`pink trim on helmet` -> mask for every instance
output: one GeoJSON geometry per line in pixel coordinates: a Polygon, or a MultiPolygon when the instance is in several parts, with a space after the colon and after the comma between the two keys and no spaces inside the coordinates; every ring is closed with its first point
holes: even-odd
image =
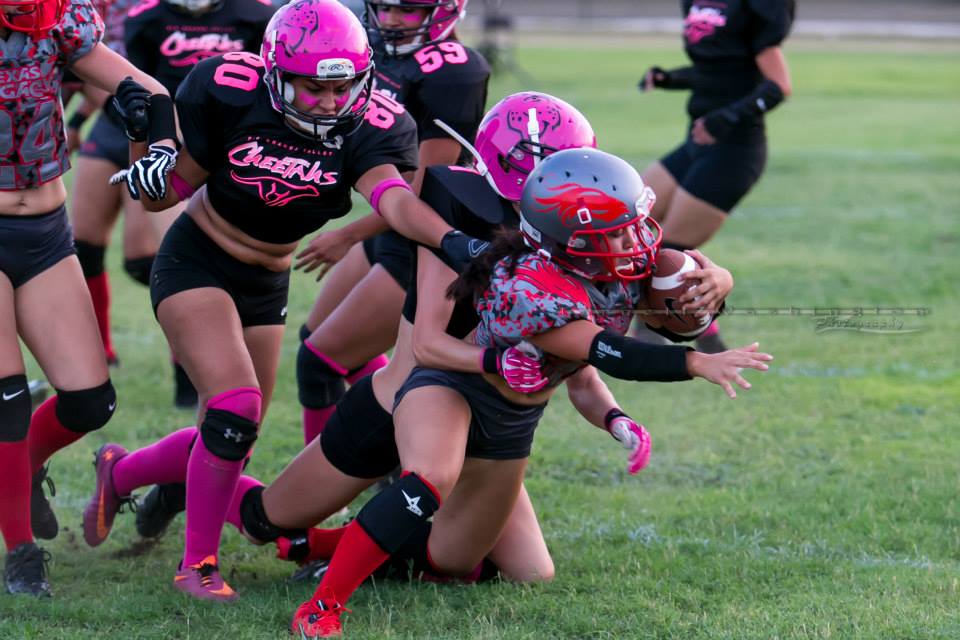
{"type": "Polygon", "coordinates": [[[475,147],[488,170],[487,178],[493,188],[506,200],[519,201],[527,177],[542,157],[563,149],[587,147],[596,148],[596,137],[589,122],[575,107],[556,97],[538,92],[522,92],[507,96],[489,110],[479,125],[475,147]],[[531,108],[535,112],[536,121],[530,121],[531,108]]]}

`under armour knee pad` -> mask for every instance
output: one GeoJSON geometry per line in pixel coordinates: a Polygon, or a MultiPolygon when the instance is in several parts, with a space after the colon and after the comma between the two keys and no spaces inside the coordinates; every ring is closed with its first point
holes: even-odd
{"type": "Polygon", "coordinates": [[[205,417],[200,427],[200,436],[205,447],[216,456],[229,461],[241,461],[247,456],[256,440],[262,405],[262,395],[259,389],[248,387],[229,390],[215,396],[208,401],[205,417]]]}
{"type": "Polygon", "coordinates": [[[433,487],[414,473],[408,473],[388,488],[380,492],[363,507],[356,518],[358,523],[377,545],[387,553],[392,554],[436,512],[440,505],[439,496],[433,487]]]}
{"type": "Polygon", "coordinates": [[[151,270],[155,256],[154,255],[137,258],[129,258],[124,260],[123,268],[128,275],[134,280],[146,286],[150,285],[150,276],[151,270]]]}
{"type": "Polygon", "coordinates": [[[288,529],[276,526],[269,519],[263,506],[262,495],[264,490],[264,486],[256,486],[248,490],[244,495],[241,501],[240,512],[241,523],[245,532],[261,542],[272,542],[281,536],[293,539],[306,538],[306,529],[288,529]]]}
{"type": "Polygon", "coordinates": [[[57,403],[55,409],[56,416],[60,423],[69,430],[81,433],[88,433],[102,428],[111,418],[116,408],[117,398],[115,390],[109,378],[105,383],[93,388],[75,391],[65,391],[57,389],[57,403]]]}
{"type": "Polygon", "coordinates": [[[31,402],[28,382],[25,374],[18,374],[0,379],[0,442],[18,442],[24,440],[27,436],[31,418],[31,402]]]}
{"type": "Polygon", "coordinates": [[[302,406],[311,409],[320,409],[334,405],[342,398],[346,391],[345,375],[347,371],[328,358],[322,357],[319,353],[310,348],[305,341],[300,344],[297,356],[296,371],[299,401],[302,406]]]}
{"type": "Polygon", "coordinates": [[[103,273],[105,266],[105,255],[106,247],[96,245],[80,240],[75,240],[74,245],[83,274],[85,278],[95,277],[103,273]]]}

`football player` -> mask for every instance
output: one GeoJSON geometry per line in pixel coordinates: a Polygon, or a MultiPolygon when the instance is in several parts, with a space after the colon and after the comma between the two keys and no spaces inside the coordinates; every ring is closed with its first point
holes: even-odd
{"type": "MultiPolygon", "coordinates": [[[[662,224],[665,246],[681,250],[700,247],[716,233],[736,205],[760,179],[766,165],[767,147],[764,122],[766,113],[776,107],[792,93],[790,75],[781,46],[790,31],[795,11],[795,0],[748,0],[723,3],[683,0],[685,50],[693,65],[669,70],[651,66],[640,81],[640,89],[691,90],[686,109],[690,119],[687,140],[642,172],[644,181],[652,187],[658,196],[652,215],[662,224]]],[[[725,350],[715,321],[696,342],[699,349],[711,353],[725,350]]]]}
{"type": "MultiPolygon", "coordinates": [[[[274,10],[267,3],[256,0],[142,0],[135,4],[129,0],[116,0],[107,7],[105,16],[112,47],[139,68],[160,80],[172,95],[194,65],[205,58],[233,51],[258,52],[265,27],[274,10]]],[[[77,251],[94,304],[108,362],[117,363],[117,358],[112,343],[109,315],[110,289],[103,259],[122,204],[124,211],[124,270],[136,281],[148,287],[151,267],[160,239],[182,209],[182,205],[148,216],[139,202],[124,197],[122,188],[103,188],[109,177],[129,164],[127,139],[110,112],[101,112],[89,136],[81,147],[73,196],[73,221],[77,251]]],[[[182,367],[174,363],[175,405],[182,408],[196,408],[197,394],[182,367]]],[[[70,124],[77,127],[83,121],[75,115],[70,124]]]]}
{"type": "MultiPolygon", "coordinates": [[[[660,242],[658,226],[647,216],[654,197],[634,169],[619,158],[591,149],[569,149],[549,155],[528,175],[520,205],[519,231],[506,231],[457,278],[438,261],[418,265],[417,280],[445,287],[456,302],[474,302],[481,321],[468,345],[499,349],[527,347],[545,359],[543,374],[548,380],[521,394],[496,375],[429,368],[431,347],[425,346],[444,330],[453,299],[419,296],[412,343],[419,364],[396,393],[393,413],[396,445],[403,470],[400,480],[373,497],[343,531],[317,590],[294,614],[291,630],[309,638],[340,636],[343,605],[362,581],[415,536],[433,516],[433,525],[423,551],[429,562],[449,574],[470,574],[508,531],[511,515],[519,496],[535,429],[547,400],[562,380],[571,380],[570,401],[589,422],[608,431],[630,451],[630,471],[640,471],[650,456],[650,439],[644,428],[621,411],[596,369],[622,379],[672,381],[701,376],[732,392],[731,383],[749,387],[738,368],[766,369],[770,356],[756,352],[756,346],[716,355],[689,353],[684,346],[651,346],[623,337],[635,309],[643,303],[642,283],[650,274],[660,242]]],[[[462,357],[444,350],[442,363],[462,357]]],[[[525,549],[515,549],[521,563],[525,549]]]]}
{"type": "Polygon", "coordinates": [[[0,44],[3,48],[3,69],[0,73],[0,375],[0,526],[7,551],[4,573],[6,591],[47,597],[51,592],[46,573],[46,553],[34,543],[30,519],[31,483],[53,453],[104,426],[113,414],[117,401],[107,368],[92,306],[84,283],[64,205],[66,193],[62,175],[70,168],[60,100],[62,74],[69,67],[84,81],[116,94],[116,106],[126,115],[126,129],[161,144],[173,144],[174,130],[149,126],[148,112],[160,121],[173,120],[173,105],[163,86],[100,43],[104,25],[88,0],[1,0],[0,5],[0,44]],[[31,351],[56,392],[31,414],[30,397],[17,335],[31,351]]]}
{"type": "Polygon", "coordinates": [[[354,188],[397,230],[435,248],[442,246],[457,263],[468,259],[470,239],[454,230],[413,194],[399,174],[416,169],[416,124],[398,103],[372,92],[372,55],[363,26],[349,10],[334,0],[295,0],[276,11],[264,34],[260,56],[238,50],[199,62],[177,90],[177,111],[185,145],[179,154],[173,145],[151,144],[125,175],[128,190],[150,210],[163,210],[182,200],[189,200],[185,211],[167,232],[153,266],[150,291],[155,312],[174,353],[198,388],[201,401],[198,439],[184,437],[185,429],[131,455],[114,443],[103,446],[97,454],[96,489],[84,512],[84,538],[92,547],[104,542],[117,511],[133,486],[187,479],[185,551],[173,586],[196,598],[226,601],[238,597],[220,575],[217,557],[222,526],[245,460],[249,457],[274,386],[285,319],[290,267],[298,241],[330,220],[347,214],[351,206],[350,189],[354,188]]]}
{"type": "MultiPolygon", "coordinates": [[[[320,261],[339,262],[328,278],[301,332],[307,343],[298,354],[298,386],[303,415],[305,445],[320,433],[345,389],[345,382],[353,384],[387,363],[383,353],[395,344],[404,292],[411,279],[411,247],[403,236],[386,228],[381,218],[371,215],[345,227],[321,234],[300,254],[298,266],[325,271],[320,261]]],[[[375,90],[401,103],[416,120],[419,144],[419,167],[411,182],[415,193],[419,193],[425,169],[434,165],[454,165],[465,156],[461,144],[434,121],[440,119],[466,140],[473,140],[484,112],[490,68],[481,55],[457,40],[455,28],[466,10],[467,0],[374,0],[366,3],[366,20],[375,57],[375,90]]]]}

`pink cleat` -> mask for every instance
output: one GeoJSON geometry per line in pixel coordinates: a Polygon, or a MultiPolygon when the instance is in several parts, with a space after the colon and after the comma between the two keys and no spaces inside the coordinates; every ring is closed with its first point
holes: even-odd
{"type": "Polygon", "coordinates": [[[130,496],[117,496],[112,477],[112,470],[117,461],[127,455],[127,450],[118,444],[105,444],[95,453],[96,484],[94,493],[84,510],[83,517],[83,528],[84,538],[89,546],[94,547],[103,543],[109,535],[115,517],[124,505],[132,501],[130,496]]]}
{"type": "Polygon", "coordinates": [[[183,592],[198,599],[228,602],[236,600],[239,596],[223,579],[220,574],[216,557],[208,556],[200,562],[179,569],[174,578],[174,587],[183,592]]]}

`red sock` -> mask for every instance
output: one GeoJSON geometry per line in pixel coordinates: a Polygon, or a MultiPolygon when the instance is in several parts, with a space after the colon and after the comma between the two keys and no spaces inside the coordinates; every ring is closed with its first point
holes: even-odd
{"type": "Polygon", "coordinates": [[[334,598],[343,605],[364,580],[384,562],[389,558],[389,554],[373,541],[355,519],[347,525],[331,558],[328,569],[314,594],[314,600],[329,597],[331,590],[334,598]]]}
{"type": "Polygon", "coordinates": [[[31,475],[36,473],[55,452],[80,439],[85,434],[68,429],[62,425],[56,415],[57,396],[53,395],[37,408],[32,417],[27,441],[29,446],[29,460],[31,475]]]}
{"type": "Polygon", "coordinates": [[[33,541],[30,519],[30,502],[31,482],[29,445],[25,439],[17,442],[0,442],[0,526],[7,550],[11,551],[21,544],[33,541]]]}
{"type": "Polygon", "coordinates": [[[110,290],[107,271],[103,272],[95,276],[87,277],[86,281],[93,303],[95,313],[107,360],[112,360],[116,357],[113,349],[109,315],[110,299],[110,290]]]}

